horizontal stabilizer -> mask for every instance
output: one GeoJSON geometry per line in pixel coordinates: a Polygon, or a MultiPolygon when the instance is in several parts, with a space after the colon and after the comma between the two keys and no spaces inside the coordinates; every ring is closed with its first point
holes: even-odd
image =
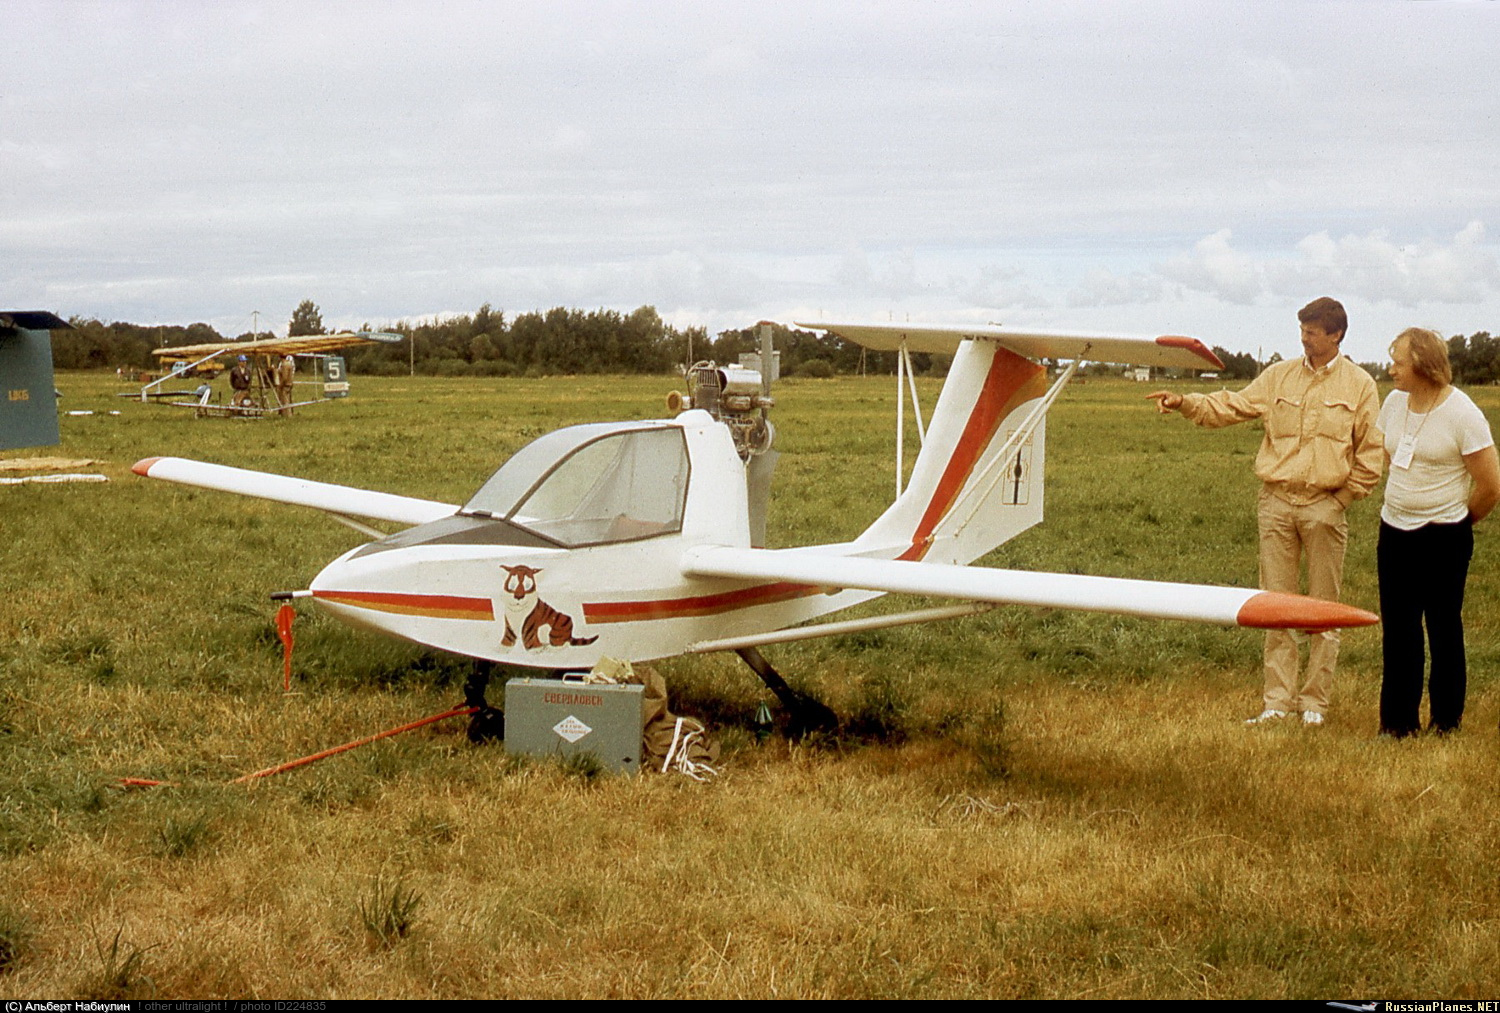
{"type": "Polygon", "coordinates": [[[459,509],[457,505],[366,490],[172,457],[146,458],[132,466],[136,474],[148,477],[324,510],[331,513],[376,519],[409,525],[417,525],[452,515],[459,509]]]}
{"type": "Polygon", "coordinates": [[[876,351],[898,351],[903,342],[912,353],[954,353],[964,339],[989,340],[1027,358],[1082,359],[1100,362],[1210,370],[1224,369],[1222,361],[1198,339],[1182,336],[1150,337],[1103,333],[1086,334],[980,326],[963,328],[896,324],[797,322],[798,327],[822,330],[876,351]]]}
{"type": "Polygon", "coordinates": [[[1252,627],[1317,631],[1378,623],[1378,616],[1361,609],[1309,597],[1251,589],[880,559],[835,556],[812,551],[704,547],[686,552],[682,568],[686,575],[797,582],[837,589],[852,588],[945,597],[1004,604],[1017,604],[1252,627]]]}

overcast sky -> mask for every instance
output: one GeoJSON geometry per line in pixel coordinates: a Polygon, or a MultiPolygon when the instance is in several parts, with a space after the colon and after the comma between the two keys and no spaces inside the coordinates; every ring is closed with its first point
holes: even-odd
{"type": "Polygon", "coordinates": [[[1454,334],[1500,329],[1500,10],[1495,2],[1056,2],[460,3],[4,2],[7,49],[0,61],[0,306],[146,323],[207,321],[228,335],[250,329],[253,310],[281,334],[296,303],[311,297],[331,326],[377,325],[476,309],[655,306],[670,323],[722,329],[766,318],[956,321],[1193,335],[1236,351],[1298,353],[1295,309],[1326,293],[1350,308],[1349,354],[1379,360],[1396,331],[1414,323],[1454,334]]]}

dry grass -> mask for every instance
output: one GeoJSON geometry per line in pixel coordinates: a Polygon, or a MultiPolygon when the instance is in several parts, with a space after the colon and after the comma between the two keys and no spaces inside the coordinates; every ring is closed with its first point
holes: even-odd
{"type": "MultiPolygon", "coordinates": [[[[1378,634],[1351,631],[1328,726],[1243,729],[1239,720],[1258,707],[1257,638],[1243,632],[1010,609],[963,621],[776,649],[776,664],[846,714],[880,718],[901,742],[755,743],[756,682],[730,658],[679,659],[663,667],[677,696],[720,726],[727,753],[719,782],[598,778],[468,745],[458,721],[380,743],[244,789],[230,777],[447,708],[459,699],[464,666],[307,617],[299,622],[298,696],[284,698],[266,591],[297,586],[351,541],[344,529],[289,509],[132,479],[133,459],[164,451],[434,497],[459,498],[528,435],[570,420],[655,414],[661,381],[587,381],[361,380],[355,400],[284,423],[204,423],[127,403],[122,417],[64,418],[65,453],[106,459],[108,487],[17,487],[0,513],[0,749],[0,980],[8,994],[189,997],[1434,997],[1493,997],[1500,981],[1500,882],[1494,860],[1499,641],[1495,550],[1483,537],[1471,587],[1471,697],[1465,732],[1449,740],[1377,741],[1378,634]],[[176,788],[126,792],[113,786],[122,775],[172,780],[176,788]],[[407,475],[411,442],[423,442],[428,468],[407,475]]],[[[998,564],[1234,582],[1253,580],[1252,432],[1194,433],[1148,415],[1134,386],[1089,383],[1053,411],[1048,524],[997,553],[998,564]]],[[[775,521],[782,543],[849,537],[888,492],[887,380],[783,385],[784,491],[775,521]]],[[[1349,598],[1373,603],[1373,507],[1356,508],[1349,598]]],[[[112,407],[106,377],[63,376],[70,407],[112,407]]]]}

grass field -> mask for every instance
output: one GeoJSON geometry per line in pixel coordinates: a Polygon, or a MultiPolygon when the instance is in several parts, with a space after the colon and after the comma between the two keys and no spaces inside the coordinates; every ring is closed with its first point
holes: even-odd
{"type": "MultiPolygon", "coordinates": [[[[281,421],[215,421],[119,399],[113,375],[63,374],[64,408],[122,412],[62,418],[63,446],[29,453],[98,458],[110,484],[0,488],[0,994],[39,997],[828,997],[1493,998],[1500,990],[1500,791],[1500,561],[1492,521],[1482,528],[1469,585],[1470,697],[1464,732],[1450,739],[1376,740],[1379,631],[1349,631],[1327,726],[1244,729],[1260,704],[1259,637],[1246,631],[1007,607],[976,618],[767,649],[787,677],[878,734],[794,745],[752,734],[760,683],[731,655],[678,659],[662,665],[680,709],[709,717],[724,742],[724,776],[708,786],[657,776],[615,780],[470,745],[453,720],[246,787],[226,783],[239,775],[456,705],[466,664],[344,628],[307,609],[298,623],[295,696],[284,696],[269,591],[297,588],[359,536],[313,512],[133,477],[137,458],[172,454],[459,502],[520,444],[563,423],[658,416],[670,378],[355,379],[355,397],[281,421]],[[120,777],[167,779],[177,787],[123,791],[120,777]]],[[[1049,422],[1047,522],[984,560],[992,565],[1252,585],[1255,426],[1209,433],[1152,413],[1140,385],[1093,380],[1069,389],[1049,422]]],[[[892,379],[787,380],[776,392],[782,463],[770,526],[775,546],[852,538],[892,495],[892,379]]],[[[1377,498],[1354,506],[1345,600],[1374,609],[1377,498]]],[[[1500,423],[1500,389],[1469,392],[1500,423]]],[[[865,610],[913,608],[892,598],[865,610]]]]}

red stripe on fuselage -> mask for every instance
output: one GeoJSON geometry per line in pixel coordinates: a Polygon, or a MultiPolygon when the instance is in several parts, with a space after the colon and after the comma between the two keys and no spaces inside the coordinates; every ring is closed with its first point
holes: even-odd
{"type": "Polygon", "coordinates": [[[706,616],[748,607],[783,602],[820,593],[826,589],[820,586],[789,582],[778,582],[718,593],[669,599],[587,603],[583,606],[585,621],[592,624],[706,616]]]}
{"type": "Polygon", "coordinates": [[[389,613],[439,618],[478,620],[494,620],[493,602],[486,598],[382,592],[342,591],[315,590],[312,597],[334,604],[351,606],[389,613]]]}
{"type": "Polygon", "coordinates": [[[1002,422],[1019,404],[1045,394],[1044,370],[1041,366],[1004,348],[996,347],[992,363],[968,420],[924,513],[913,534],[911,546],[897,558],[904,560],[921,560],[929,549],[932,533],[953,505],[1002,422]]]}

